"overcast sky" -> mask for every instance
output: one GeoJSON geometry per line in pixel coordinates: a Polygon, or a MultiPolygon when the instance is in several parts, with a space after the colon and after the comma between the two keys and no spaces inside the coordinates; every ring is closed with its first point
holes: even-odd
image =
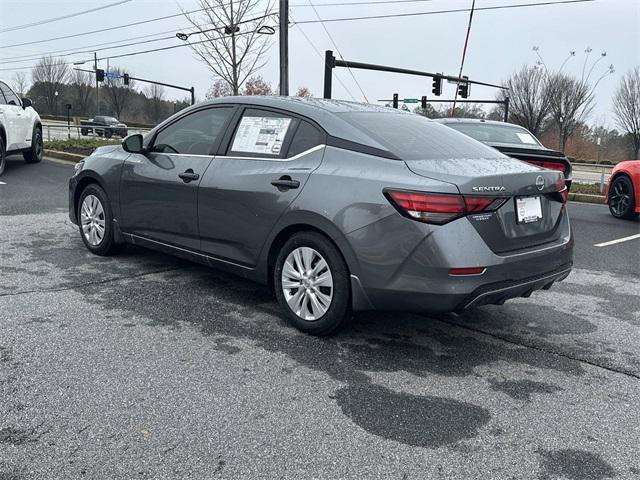
{"type": "MultiPolygon", "coordinates": [[[[470,78],[491,83],[499,83],[524,64],[533,64],[538,60],[531,48],[537,46],[548,68],[558,68],[573,49],[577,53],[566,65],[564,70],[580,76],[585,59],[585,48],[593,49],[588,61],[589,65],[604,52],[608,54],[593,70],[596,78],[612,63],[616,72],[602,80],[597,89],[597,106],[589,122],[614,126],[611,110],[611,98],[622,74],[640,63],[640,0],[597,0],[593,2],[475,12],[464,71],[470,78]]],[[[459,69],[468,17],[468,12],[348,22],[325,23],[344,59],[457,75],[459,69]]],[[[179,17],[106,32],[18,47],[10,45],[94,30],[172,14],[198,8],[198,0],[132,0],[126,3],[69,19],[0,34],[0,61],[12,57],[34,55],[159,33],[170,35],[183,29],[189,22],[179,17]]],[[[214,78],[205,65],[196,60],[188,47],[112,60],[111,64],[121,66],[136,76],[195,87],[197,97],[202,99],[214,78]]],[[[305,33],[319,52],[335,48],[320,24],[294,25],[290,30],[290,82],[292,93],[299,86],[308,86],[316,97],[322,95],[323,61],[301,33],[305,33]]],[[[81,1],[73,0],[0,0],[0,30],[114,3],[118,0],[81,1]]],[[[403,98],[431,95],[430,79],[354,69],[353,73],[370,101],[389,97],[396,91],[403,98]]],[[[383,5],[317,7],[322,19],[345,17],[468,8],[472,0],[421,0],[414,3],[383,5]]],[[[278,45],[276,34],[272,39],[268,65],[259,73],[275,87],[278,82],[278,45]]],[[[99,57],[180,44],[180,39],[172,39],[100,52],[99,57]]],[[[335,71],[357,101],[363,101],[363,97],[350,74],[344,68],[335,71]]],[[[18,66],[28,68],[34,62],[0,63],[0,78],[10,81],[18,66]]],[[[545,0],[476,0],[476,7],[532,3],[539,3],[545,0]]],[[[292,18],[298,21],[317,19],[309,6],[292,6],[292,18]]],[[[470,99],[493,98],[496,90],[473,86],[470,99]]],[[[352,99],[348,92],[334,79],[334,98],[352,99]]],[[[445,85],[443,98],[452,98],[454,85],[445,85]]],[[[166,90],[169,98],[183,97],[181,92],[166,90]]],[[[86,54],[65,57],[69,61],[88,58],[86,54]]],[[[307,5],[308,0],[291,0],[292,5],[307,5]]],[[[334,0],[315,0],[313,4],[338,3],[334,0]]]]}

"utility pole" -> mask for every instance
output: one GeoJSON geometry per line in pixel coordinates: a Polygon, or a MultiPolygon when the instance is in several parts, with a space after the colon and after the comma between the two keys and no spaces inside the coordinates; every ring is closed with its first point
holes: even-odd
{"type": "MultiPolygon", "coordinates": [[[[94,74],[95,78],[96,102],[96,113],[98,116],[100,112],[99,103],[99,83],[97,77],[98,76],[94,74]]],[[[94,52],[94,72],[97,71],[98,66],[97,65],[97,54],[98,53],[94,52]]]]}
{"type": "Polygon", "coordinates": [[[279,92],[281,96],[289,96],[289,79],[288,56],[288,16],[289,0],[279,0],[279,51],[280,73],[280,85],[279,92]]]}

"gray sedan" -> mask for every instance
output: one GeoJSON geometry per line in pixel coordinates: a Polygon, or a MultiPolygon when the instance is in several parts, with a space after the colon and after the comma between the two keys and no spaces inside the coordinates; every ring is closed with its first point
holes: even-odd
{"type": "Polygon", "coordinates": [[[277,97],[228,97],[202,103],[177,113],[145,136],[131,135],[119,146],[102,147],[78,164],[69,184],[69,213],[89,251],[99,255],[110,255],[127,243],[153,248],[236,273],[251,280],[271,285],[291,325],[314,335],[331,335],[347,323],[353,310],[390,309],[437,312],[460,311],[486,304],[501,304],[509,298],[527,296],[568,276],[572,265],[573,241],[566,208],[567,192],[562,174],[511,158],[456,131],[417,115],[382,107],[339,101],[277,97]]]}

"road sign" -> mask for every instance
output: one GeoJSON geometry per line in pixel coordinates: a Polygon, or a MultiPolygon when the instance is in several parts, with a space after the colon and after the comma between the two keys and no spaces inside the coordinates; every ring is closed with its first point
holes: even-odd
{"type": "Polygon", "coordinates": [[[111,78],[116,79],[121,77],[121,75],[119,73],[115,72],[104,72],[104,76],[108,78],[111,78]]]}
{"type": "Polygon", "coordinates": [[[404,100],[403,98],[403,103],[419,103],[419,99],[415,98],[405,98],[404,100]]]}

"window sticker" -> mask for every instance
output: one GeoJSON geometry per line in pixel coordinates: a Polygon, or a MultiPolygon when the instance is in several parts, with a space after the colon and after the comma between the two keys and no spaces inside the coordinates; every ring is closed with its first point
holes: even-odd
{"type": "Polygon", "coordinates": [[[263,117],[243,117],[237,130],[231,150],[235,152],[243,152],[259,154],[274,155],[276,156],[280,154],[283,142],[291,122],[291,118],[263,117]]]}
{"type": "Polygon", "coordinates": [[[537,143],[535,139],[528,133],[526,133],[516,132],[516,134],[519,138],[522,143],[528,144],[532,144],[537,145],[537,143]]]}

